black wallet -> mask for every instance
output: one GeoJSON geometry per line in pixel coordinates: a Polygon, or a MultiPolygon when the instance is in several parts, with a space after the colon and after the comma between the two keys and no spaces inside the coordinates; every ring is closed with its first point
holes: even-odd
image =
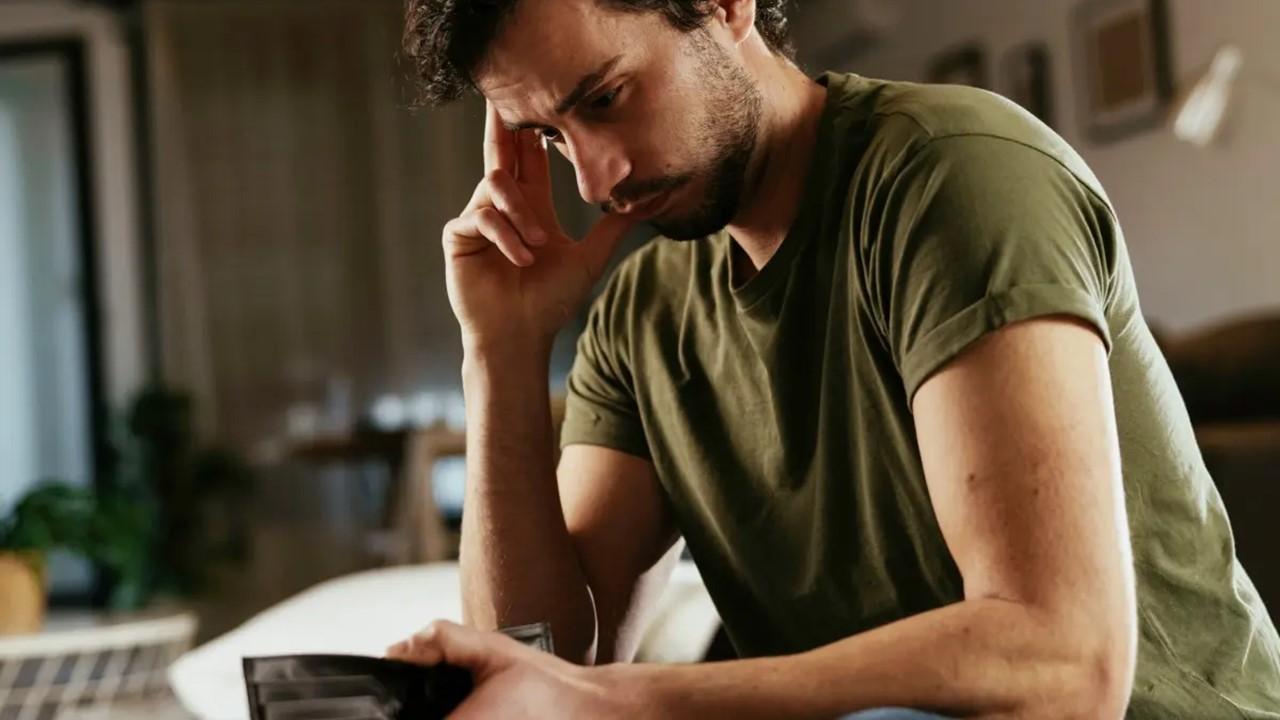
{"type": "MultiPolygon", "coordinates": [[[[243,666],[250,711],[252,720],[419,720],[444,718],[464,700],[473,686],[469,671],[444,664],[429,667],[379,658],[344,655],[291,655],[285,656],[243,658],[243,666]]],[[[501,632],[545,652],[554,652],[549,624],[539,623],[505,629],[501,632]]]]}

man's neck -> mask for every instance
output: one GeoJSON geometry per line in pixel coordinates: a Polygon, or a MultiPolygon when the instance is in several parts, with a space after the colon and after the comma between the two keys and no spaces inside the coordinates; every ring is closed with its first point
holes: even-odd
{"type": "Polygon", "coordinates": [[[748,278],[765,265],[781,245],[797,215],[815,146],[819,122],[825,102],[826,89],[806,76],[793,65],[771,54],[766,58],[762,58],[754,69],[764,98],[765,111],[758,145],[750,166],[739,213],[726,229],[750,262],[741,262],[739,278],[748,278]]]}

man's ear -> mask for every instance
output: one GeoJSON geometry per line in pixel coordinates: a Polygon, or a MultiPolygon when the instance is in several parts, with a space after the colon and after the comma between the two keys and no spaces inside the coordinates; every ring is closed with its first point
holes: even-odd
{"type": "Polygon", "coordinates": [[[717,6],[716,15],[717,19],[724,24],[731,34],[735,44],[740,44],[748,37],[754,28],[756,16],[756,0],[713,0],[717,6]]]}

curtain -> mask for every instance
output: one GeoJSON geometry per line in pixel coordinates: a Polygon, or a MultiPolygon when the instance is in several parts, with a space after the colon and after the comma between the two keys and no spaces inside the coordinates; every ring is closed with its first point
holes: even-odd
{"type": "Polygon", "coordinates": [[[245,449],[284,432],[290,410],[306,405],[348,423],[378,395],[456,386],[462,351],[446,299],[439,242],[441,226],[464,206],[482,173],[483,106],[475,97],[446,108],[410,112],[412,90],[398,61],[403,10],[398,0],[154,0],[145,9],[151,101],[163,366],[166,380],[193,393],[201,432],[214,439],[245,449]]]}

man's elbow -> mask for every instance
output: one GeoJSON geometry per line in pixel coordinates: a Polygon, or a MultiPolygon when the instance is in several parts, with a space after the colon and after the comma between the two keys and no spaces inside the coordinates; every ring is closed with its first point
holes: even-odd
{"type": "Polygon", "coordinates": [[[1022,707],[1014,714],[1020,717],[1070,718],[1084,720],[1120,720],[1127,714],[1136,670],[1137,632],[1136,611],[1110,613],[1095,606],[1091,608],[1073,607],[1065,611],[1060,607],[1053,611],[1027,606],[1036,619],[1039,652],[1044,664],[1038,689],[1029,692],[1022,707]]]}
{"type": "Polygon", "coordinates": [[[1100,653],[1089,661],[1088,673],[1090,677],[1085,692],[1085,704],[1093,709],[1087,713],[1086,717],[1122,719],[1125,715],[1129,704],[1134,680],[1135,663],[1131,653],[1126,648],[1124,652],[1110,651],[1100,653]]]}
{"type": "Polygon", "coordinates": [[[1121,720],[1125,716],[1130,700],[1136,668],[1135,643],[1132,632],[1120,632],[1101,638],[1082,650],[1075,665],[1070,702],[1075,712],[1065,713],[1059,717],[1071,717],[1121,720]]]}

